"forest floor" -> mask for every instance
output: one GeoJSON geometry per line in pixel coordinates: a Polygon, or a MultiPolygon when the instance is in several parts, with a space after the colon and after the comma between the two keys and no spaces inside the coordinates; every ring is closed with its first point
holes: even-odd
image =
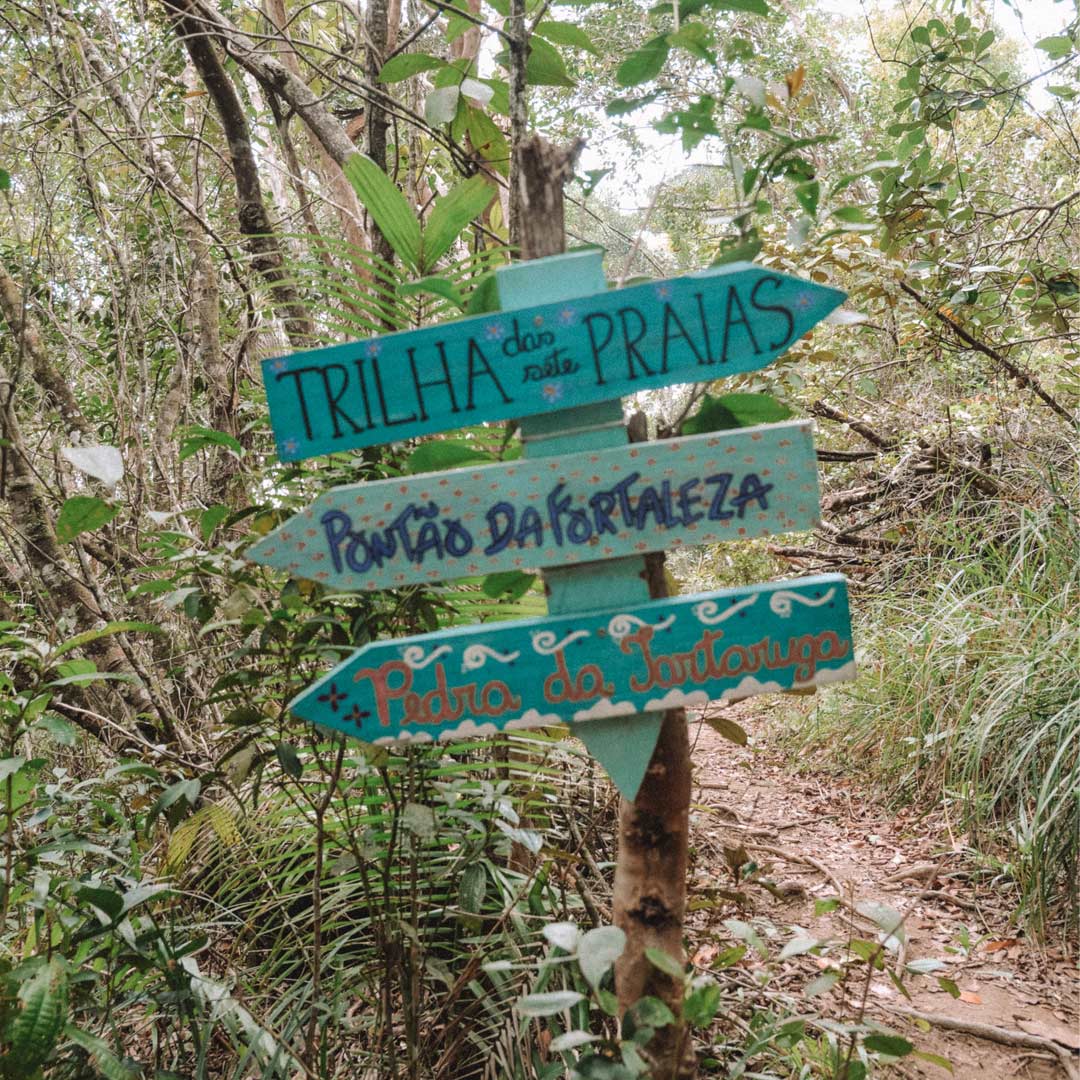
{"type": "MultiPolygon", "coordinates": [[[[760,697],[727,711],[750,733],[751,745],[744,748],[724,739],[703,722],[690,724],[694,772],[688,936],[699,968],[730,945],[731,934],[722,922],[733,915],[752,924],[769,947],[770,965],[790,938],[876,939],[877,928],[851,910],[870,903],[886,904],[903,915],[907,941],[901,954],[886,961],[895,970],[916,959],[940,960],[945,967],[928,975],[903,975],[908,1001],[884,972],[876,974],[865,997],[867,1014],[927,1052],[949,1060],[955,1077],[987,1080],[1065,1080],[1080,1077],[1080,996],[1075,955],[1030,941],[1009,919],[1009,898],[969,881],[970,848],[951,830],[945,816],[885,807],[860,783],[815,771],[811,762],[794,763],[780,745],[760,697]],[[1010,1031],[1019,1040],[1034,1034],[1043,1045],[1003,1045],[966,1033],[918,1023],[897,1011],[901,1008],[1010,1031]],[[748,854],[778,895],[754,883],[738,883],[730,867],[748,854]],[[815,913],[816,902],[838,895],[848,903],[824,915],[815,913]],[[743,911],[734,911],[724,891],[739,893],[743,911]],[[941,976],[953,982],[958,998],[938,984],[941,976]]],[[[814,1001],[838,1019],[852,1019],[864,996],[866,967],[861,962],[848,978],[814,1001]]],[[[795,994],[829,965],[825,959],[803,954],[784,961],[769,985],[795,994]]],[[[890,1076],[944,1080],[950,1073],[940,1065],[909,1057],[886,1072],[890,1076]]],[[[756,954],[749,949],[741,964],[755,966],[756,954]]],[[[834,964],[848,955],[841,950],[830,953],[834,964]]]]}

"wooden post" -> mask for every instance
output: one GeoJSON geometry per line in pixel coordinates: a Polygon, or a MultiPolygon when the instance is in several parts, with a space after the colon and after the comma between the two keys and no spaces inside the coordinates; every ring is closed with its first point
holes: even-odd
{"type": "MultiPolygon", "coordinates": [[[[616,990],[622,1012],[646,994],[658,997],[670,1007],[680,1022],[659,1030],[647,1049],[654,1080],[686,1080],[696,1074],[693,1050],[681,1021],[682,985],[656,968],[646,959],[645,948],[660,949],[683,964],[682,930],[685,911],[691,771],[686,717],[682,708],[665,713],[650,765],[635,801],[620,800],[619,839],[613,901],[614,921],[627,935],[626,949],[616,966],[616,990]]],[[[520,209],[521,259],[528,260],[562,253],[565,249],[563,184],[570,178],[579,143],[567,148],[554,147],[535,135],[517,148],[520,209]]],[[[607,589],[617,583],[621,600],[665,597],[662,559],[647,567],[643,558],[635,557],[546,572],[549,612],[566,614],[605,606],[589,585],[601,580],[607,589]]],[[[521,420],[526,456],[545,456],[580,447],[582,438],[589,437],[590,448],[627,442],[620,400],[521,420]]]]}

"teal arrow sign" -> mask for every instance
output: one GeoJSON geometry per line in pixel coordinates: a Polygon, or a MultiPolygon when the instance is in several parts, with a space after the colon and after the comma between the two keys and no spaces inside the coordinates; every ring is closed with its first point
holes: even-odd
{"type": "MultiPolygon", "coordinates": [[[[263,376],[280,459],[296,460],[489,421],[535,415],[606,400],[670,384],[709,380],[765,367],[844,300],[843,292],[749,264],[733,264],[676,278],[490,314],[263,361],[263,376]]],[[[574,276],[572,262],[593,263],[593,251],[558,257],[559,265],[530,264],[530,269],[574,276]]]]}
{"type": "Polygon", "coordinates": [[[374,590],[516,569],[565,566],[693,544],[705,544],[813,528],[819,511],[815,454],[809,422],[797,421],[739,430],[347,486],[332,489],[248,550],[248,558],[344,590],[374,590]]]}
{"type": "Polygon", "coordinates": [[[845,578],[837,574],[813,577],[649,602],[635,607],[472,627],[367,645],[294,700],[289,707],[301,718],[378,744],[452,739],[502,730],[565,723],[580,731],[592,723],[685,706],[823,684],[855,677],[845,578]]]}

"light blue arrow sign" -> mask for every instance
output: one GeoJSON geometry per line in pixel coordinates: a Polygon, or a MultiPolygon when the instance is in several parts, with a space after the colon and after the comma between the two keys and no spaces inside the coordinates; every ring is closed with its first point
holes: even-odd
{"type": "MultiPolygon", "coordinates": [[[[289,461],[490,421],[529,416],[616,398],[650,388],[718,378],[765,367],[844,300],[843,292],[749,264],[737,263],[676,278],[485,315],[264,361],[262,370],[279,458],[289,461]]],[[[573,261],[591,266],[597,256],[591,251],[559,257],[561,264],[544,269],[574,276],[573,261]]]]}
{"type": "Polygon", "coordinates": [[[516,569],[565,566],[681,546],[744,539],[814,527],[819,511],[816,465],[810,422],[797,421],[725,432],[346,486],[332,489],[248,550],[248,558],[344,590],[376,590],[516,569]]]}
{"type": "Polygon", "coordinates": [[[579,732],[591,722],[823,684],[855,677],[845,578],[836,574],[813,577],[650,602],[636,607],[470,627],[367,645],[294,700],[289,707],[301,718],[377,744],[456,739],[510,729],[566,723],[579,732]]]}

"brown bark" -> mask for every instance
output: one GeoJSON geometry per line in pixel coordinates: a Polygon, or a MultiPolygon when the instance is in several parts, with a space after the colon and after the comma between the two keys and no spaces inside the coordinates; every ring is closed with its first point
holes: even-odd
{"type": "MultiPolygon", "coordinates": [[[[510,59],[509,80],[510,136],[511,153],[508,202],[508,234],[510,245],[524,249],[521,235],[523,210],[522,203],[523,190],[520,172],[525,166],[518,150],[525,145],[527,124],[526,73],[527,49],[526,0],[510,0],[510,14],[505,23],[510,59]]],[[[563,199],[562,184],[558,188],[558,199],[563,199]]]]}
{"type": "MultiPolygon", "coordinates": [[[[388,52],[389,30],[389,0],[368,0],[364,21],[366,43],[365,64],[368,81],[374,86],[377,81],[378,73],[388,52]]],[[[366,112],[367,154],[384,172],[388,172],[387,151],[387,137],[389,118],[385,110],[373,98],[368,101],[366,112]]],[[[393,249],[374,221],[370,219],[369,228],[372,251],[386,262],[392,262],[394,255],[393,249]]]]}
{"type": "MultiPolygon", "coordinates": [[[[681,1017],[683,985],[655,967],[644,954],[647,948],[658,949],[685,965],[682,939],[686,900],[690,803],[692,782],[687,719],[683,709],[666,711],[651,763],[634,801],[620,800],[619,843],[612,899],[614,923],[625,931],[628,945],[616,965],[616,991],[623,1012],[643,996],[655,996],[666,1002],[676,1017],[681,1017]]],[[[696,1062],[688,1032],[681,1022],[659,1029],[647,1048],[655,1080],[686,1080],[696,1075],[696,1062]]],[[[668,596],[663,552],[646,557],[646,578],[652,600],[668,596]]],[[[645,441],[644,415],[638,414],[630,423],[630,441],[645,441]]]]}
{"type": "MultiPolygon", "coordinates": [[[[109,620],[95,596],[71,566],[57,538],[52,513],[34,472],[15,410],[9,402],[0,409],[3,433],[10,446],[6,457],[10,473],[3,488],[15,535],[20,539],[24,557],[41,587],[37,591],[37,602],[54,617],[67,610],[73,613],[77,633],[98,628],[109,620]]],[[[87,644],[83,649],[100,671],[132,677],[133,681],[116,681],[92,691],[76,691],[73,696],[100,705],[93,712],[119,713],[120,726],[136,724],[147,739],[159,740],[164,732],[170,740],[174,735],[168,718],[160,713],[115,636],[105,636],[87,644]]],[[[107,744],[131,750],[139,743],[123,744],[106,725],[90,715],[79,714],[79,724],[107,744]]],[[[0,370],[0,385],[9,385],[6,373],[0,370]]]]}
{"type": "Polygon", "coordinates": [[[228,144],[230,161],[237,189],[237,211],[240,230],[246,239],[245,248],[251,256],[251,266],[267,283],[291,344],[299,350],[314,345],[315,331],[310,316],[284,273],[284,257],[264,203],[261,184],[251,141],[250,131],[241,101],[211,43],[194,20],[185,17],[186,3],[182,0],[163,0],[166,10],[174,16],[174,29],[182,41],[215,107],[228,144]]]}
{"type": "Polygon", "coordinates": [[[47,407],[57,409],[63,421],[66,435],[90,438],[94,434],[85,419],[67,380],[52,362],[44,345],[39,327],[31,313],[26,310],[25,299],[21,290],[4,268],[0,265],[0,312],[16,341],[15,353],[29,359],[34,380],[43,391],[47,407]]]}
{"type": "MultiPolygon", "coordinates": [[[[345,239],[358,249],[368,249],[369,239],[362,226],[363,212],[355,192],[343,171],[343,166],[356,149],[344,128],[311,91],[300,75],[299,58],[287,35],[288,18],[284,0],[264,0],[263,14],[276,30],[279,38],[276,47],[279,60],[274,60],[259,52],[237,31],[231,38],[233,56],[257,78],[287,102],[301,118],[308,130],[313,151],[316,157],[315,168],[336,208],[345,239]]],[[[230,24],[215,12],[217,30],[222,33],[230,24]]]]}

